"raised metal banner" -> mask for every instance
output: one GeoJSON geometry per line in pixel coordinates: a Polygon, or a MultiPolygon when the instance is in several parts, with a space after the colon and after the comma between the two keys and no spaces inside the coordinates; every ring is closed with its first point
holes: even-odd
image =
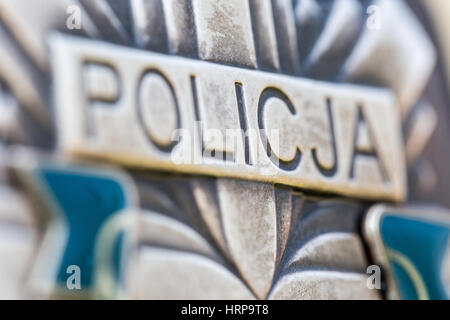
{"type": "Polygon", "coordinates": [[[54,92],[60,150],[71,156],[88,156],[107,159],[131,166],[161,170],[239,178],[277,183],[319,191],[375,199],[403,200],[406,190],[404,157],[399,113],[394,95],[389,90],[316,81],[148,52],[69,36],[55,35],[50,39],[54,77],[54,92]]]}

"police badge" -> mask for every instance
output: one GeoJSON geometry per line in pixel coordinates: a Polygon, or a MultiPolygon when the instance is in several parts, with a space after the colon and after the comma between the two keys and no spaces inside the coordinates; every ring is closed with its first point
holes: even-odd
{"type": "Polygon", "coordinates": [[[413,218],[404,216],[402,207],[412,203],[449,207],[450,159],[449,95],[445,67],[450,67],[450,55],[442,20],[444,1],[362,0],[0,0],[0,131],[1,147],[0,180],[0,285],[2,298],[185,299],[317,299],[448,298],[448,212],[429,206],[414,210],[413,218]],[[439,256],[428,257],[429,250],[439,250],[439,256]],[[390,205],[371,207],[379,201],[390,205]]]}

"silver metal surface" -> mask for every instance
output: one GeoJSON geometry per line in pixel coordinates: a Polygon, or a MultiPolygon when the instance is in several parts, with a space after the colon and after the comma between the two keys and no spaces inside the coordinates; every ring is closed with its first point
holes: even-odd
{"type": "MultiPolygon", "coordinates": [[[[446,100],[438,95],[440,50],[419,15],[403,0],[358,1],[354,0],[95,0],[0,0],[0,113],[0,199],[9,199],[0,206],[0,271],[9,276],[0,275],[1,298],[25,298],[250,299],[383,299],[383,291],[370,289],[366,286],[368,259],[359,225],[367,205],[359,200],[400,202],[434,199],[440,203],[449,203],[446,196],[449,158],[446,100]],[[45,184],[37,185],[29,170],[44,162],[65,169],[75,164],[78,174],[89,176],[108,165],[105,175],[114,180],[120,175],[125,192],[137,193],[135,201],[124,209],[126,218],[115,219],[99,227],[103,233],[89,245],[104,253],[95,258],[92,286],[78,290],[65,290],[54,276],[63,256],[68,225],[61,228],[60,211],[45,184]],[[120,231],[132,240],[124,244],[120,282],[115,277],[109,255],[120,231]],[[69,7],[80,10],[80,28],[68,28],[69,7]],[[370,27],[370,4],[379,9],[379,28],[370,27]],[[25,146],[26,152],[14,152],[16,143],[25,146]]],[[[103,200],[94,190],[88,199],[103,200]]],[[[376,254],[383,266],[383,251],[376,254]]],[[[388,293],[396,288],[389,282],[388,293]]]]}

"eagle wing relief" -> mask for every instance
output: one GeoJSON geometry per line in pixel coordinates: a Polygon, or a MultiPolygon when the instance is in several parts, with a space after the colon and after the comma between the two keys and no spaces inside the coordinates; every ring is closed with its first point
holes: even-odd
{"type": "Polygon", "coordinates": [[[180,299],[254,299],[380,299],[378,292],[367,289],[365,271],[367,261],[359,234],[357,222],[363,211],[362,206],[337,200],[323,200],[310,198],[290,189],[276,188],[272,185],[228,179],[184,179],[165,177],[161,180],[148,177],[144,183],[143,194],[157,195],[153,200],[143,200],[142,206],[147,209],[141,212],[134,258],[131,263],[125,292],[130,292],[132,298],[165,299],[173,298],[180,299]],[[185,202],[197,204],[184,212],[185,202]]]}

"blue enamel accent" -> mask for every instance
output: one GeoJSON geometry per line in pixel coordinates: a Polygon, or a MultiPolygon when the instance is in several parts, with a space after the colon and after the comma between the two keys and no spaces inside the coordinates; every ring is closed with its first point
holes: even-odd
{"type": "MultiPolygon", "coordinates": [[[[424,282],[430,299],[449,299],[442,276],[442,268],[443,262],[446,252],[450,231],[449,225],[428,220],[418,219],[396,215],[393,213],[387,213],[382,217],[380,230],[383,241],[386,247],[400,253],[410,261],[418,271],[424,282]]],[[[418,295],[412,280],[404,268],[394,261],[390,261],[394,276],[402,299],[417,299],[418,295]]]]}
{"type": "MultiPolygon", "coordinates": [[[[94,267],[94,249],[99,232],[105,222],[127,206],[127,198],[123,186],[114,178],[103,175],[57,168],[44,168],[39,171],[38,176],[46,185],[53,199],[61,210],[54,214],[59,214],[65,223],[68,233],[67,243],[62,257],[62,261],[56,277],[56,281],[64,288],[68,276],[66,272],[68,265],[78,265],[81,270],[81,285],[83,289],[89,289],[93,283],[94,267]]],[[[120,270],[120,249],[122,245],[122,236],[117,240],[114,261],[114,267],[118,274],[120,270]]]]}

